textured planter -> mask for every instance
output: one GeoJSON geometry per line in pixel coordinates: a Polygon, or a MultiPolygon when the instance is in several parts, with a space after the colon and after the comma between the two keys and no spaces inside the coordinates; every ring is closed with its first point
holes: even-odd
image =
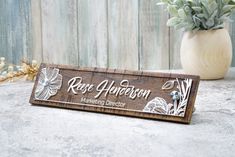
{"type": "Polygon", "coordinates": [[[181,63],[185,73],[189,74],[200,75],[201,79],[219,79],[223,78],[226,74],[231,64],[232,58],[232,46],[230,37],[228,31],[225,29],[218,29],[220,30],[197,31],[196,33],[190,32],[185,32],[182,40],[181,47],[181,63]]]}

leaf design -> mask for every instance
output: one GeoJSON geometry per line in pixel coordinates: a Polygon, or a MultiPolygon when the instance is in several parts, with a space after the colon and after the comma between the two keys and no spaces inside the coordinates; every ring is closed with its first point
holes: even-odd
{"type": "Polygon", "coordinates": [[[170,115],[184,117],[186,108],[187,106],[189,96],[192,84],[192,79],[180,79],[176,78],[175,80],[170,80],[164,83],[163,87],[162,85],[162,90],[169,90],[174,88],[175,86],[175,81],[176,83],[176,88],[179,90],[175,91],[171,91],[171,94],[169,94],[172,98],[173,105],[172,103],[167,103],[166,100],[160,97],[156,97],[152,100],[148,102],[146,106],[144,107],[143,111],[146,112],[160,114],[170,115]],[[177,95],[178,97],[178,98],[176,97],[177,95]]]}
{"type": "Polygon", "coordinates": [[[163,86],[162,87],[163,90],[169,90],[173,88],[174,88],[175,80],[170,80],[166,82],[165,82],[163,86]]]}
{"type": "Polygon", "coordinates": [[[174,105],[170,103],[169,102],[168,107],[169,109],[168,114],[173,115],[174,113],[174,105]]]}
{"type": "Polygon", "coordinates": [[[187,100],[183,100],[183,101],[179,103],[177,110],[177,115],[184,116],[187,104],[187,100]]]}
{"type": "Polygon", "coordinates": [[[184,86],[184,81],[181,82],[182,94],[184,95],[186,93],[185,84],[184,86]]]}

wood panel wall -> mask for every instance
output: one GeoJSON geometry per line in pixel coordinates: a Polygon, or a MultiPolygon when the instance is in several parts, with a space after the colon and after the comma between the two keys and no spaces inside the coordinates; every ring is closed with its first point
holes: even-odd
{"type": "MultiPolygon", "coordinates": [[[[16,0],[0,0],[0,56],[4,56],[10,62],[19,63],[21,59],[25,58],[30,60],[35,59],[40,62],[86,66],[106,67],[126,69],[147,69],[151,70],[166,69],[176,69],[180,68],[179,51],[181,39],[183,32],[174,30],[166,27],[166,22],[168,18],[168,14],[163,6],[156,6],[157,0],[24,0],[20,1],[16,0]]],[[[230,26],[230,32],[232,39],[235,39],[235,25],[230,26]]],[[[233,45],[235,45],[235,40],[233,40],[233,45]]],[[[232,65],[235,66],[235,60],[232,65]]]]}

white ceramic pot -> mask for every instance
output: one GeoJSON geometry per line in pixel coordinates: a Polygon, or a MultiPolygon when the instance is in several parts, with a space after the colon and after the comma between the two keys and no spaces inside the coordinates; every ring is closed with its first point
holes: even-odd
{"type": "Polygon", "coordinates": [[[226,74],[231,64],[232,58],[232,45],[230,37],[228,31],[225,29],[217,29],[219,30],[198,31],[194,33],[192,32],[185,32],[182,40],[181,47],[181,63],[185,73],[190,74],[199,75],[203,79],[219,79],[223,78],[226,74]]]}

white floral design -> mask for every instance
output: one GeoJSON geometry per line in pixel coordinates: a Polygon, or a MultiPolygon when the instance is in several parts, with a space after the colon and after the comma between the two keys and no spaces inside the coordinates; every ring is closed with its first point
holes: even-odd
{"type": "Polygon", "coordinates": [[[152,100],[147,103],[147,104],[142,111],[147,112],[153,113],[167,115],[172,115],[177,116],[184,117],[191,89],[192,83],[192,79],[188,79],[182,80],[181,81],[177,78],[174,80],[170,80],[165,83],[162,87],[162,90],[169,90],[174,88],[175,87],[175,83],[177,84],[176,89],[177,87],[177,91],[171,91],[170,95],[172,98],[173,105],[172,103],[167,103],[164,99],[160,97],[156,97],[152,100]]]}
{"type": "Polygon", "coordinates": [[[169,104],[168,106],[167,102],[164,99],[159,97],[155,97],[154,99],[147,103],[147,104],[143,110],[144,112],[148,112],[162,114],[170,114],[172,106],[173,106],[173,104],[169,104]]]}
{"type": "Polygon", "coordinates": [[[39,100],[47,100],[52,96],[56,95],[57,91],[61,88],[62,84],[62,76],[63,75],[59,74],[59,69],[55,68],[43,68],[41,71],[38,81],[38,83],[35,92],[35,98],[39,100]]]}

